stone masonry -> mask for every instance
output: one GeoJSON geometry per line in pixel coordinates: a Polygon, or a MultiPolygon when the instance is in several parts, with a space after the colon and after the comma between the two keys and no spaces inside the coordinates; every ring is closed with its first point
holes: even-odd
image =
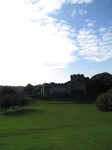
{"type": "Polygon", "coordinates": [[[86,92],[87,81],[90,79],[83,76],[85,75],[81,74],[82,75],[78,74],[78,75],[75,74],[70,76],[70,81],[69,81],[65,83],[60,84],[58,83],[52,83],[48,84],[48,83],[43,84],[42,89],[42,94],[44,97],[60,94],[71,94],[76,91],[81,91],[86,92]]]}

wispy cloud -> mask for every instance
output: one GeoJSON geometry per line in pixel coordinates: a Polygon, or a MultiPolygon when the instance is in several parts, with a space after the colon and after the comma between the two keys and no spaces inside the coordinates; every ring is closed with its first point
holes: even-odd
{"type": "Polygon", "coordinates": [[[89,27],[93,27],[95,25],[93,24],[95,23],[91,22],[86,25],[89,27]]]}
{"type": "Polygon", "coordinates": [[[71,14],[72,19],[75,15],[77,15],[78,14],[82,16],[86,15],[87,14],[89,13],[84,9],[78,9],[74,8],[71,14]]]}
{"type": "Polygon", "coordinates": [[[81,16],[82,16],[88,13],[87,11],[83,9],[79,9],[78,12],[81,16]]]}
{"type": "Polygon", "coordinates": [[[106,28],[102,28],[102,26],[97,33],[93,29],[89,29],[85,28],[80,30],[78,36],[77,35],[77,40],[79,44],[80,49],[79,51],[79,55],[86,57],[84,58],[89,60],[98,62],[106,60],[110,58],[112,58],[112,28],[110,27],[106,28]]]}
{"type": "MultiPolygon", "coordinates": [[[[26,2],[32,3],[35,8],[36,11],[40,11],[41,9],[41,13],[45,14],[54,13],[56,11],[61,9],[64,4],[85,4],[83,3],[88,4],[90,3],[94,0],[46,0],[48,1],[44,0],[26,0],[26,2]]],[[[81,11],[78,13],[83,14],[86,12],[81,10],[79,10],[81,11]]]]}
{"type": "MultiPolygon", "coordinates": [[[[66,3],[77,4],[83,4],[84,3],[88,4],[92,2],[94,0],[65,0],[66,3]]],[[[60,0],[60,1],[61,1],[62,0],[60,0]]]]}
{"type": "Polygon", "coordinates": [[[77,13],[76,9],[74,8],[71,13],[71,17],[73,18],[77,13]]]}
{"type": "Polygon", "coordinates": [[[87,27],[91,27],[89,28],[93,27],[94,27],[94,26],[97,21],[93,20],[86,19],[85,22],[87,25],[87,27]]]}

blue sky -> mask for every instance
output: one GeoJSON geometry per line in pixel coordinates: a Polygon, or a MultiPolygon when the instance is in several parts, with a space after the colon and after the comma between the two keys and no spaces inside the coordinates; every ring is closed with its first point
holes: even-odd
{"type": "Polygon", "coordinates": [[[0,3],[0,71],[0,85],[26,85],[29,83],[36,85],[37,84],[48,82],[65,82],[69,80],[71,74],[83,74],[90,77],[98,73],[104,72],[108,72],[112,74],[112,12],[111,14],[112,6],[112,0],[46,0],[7,0],[1,0],[0,3]]]}

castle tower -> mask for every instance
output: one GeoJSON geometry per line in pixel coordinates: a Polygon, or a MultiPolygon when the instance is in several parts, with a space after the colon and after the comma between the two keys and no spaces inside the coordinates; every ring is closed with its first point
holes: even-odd
{"type": "Polygon", "coordinates": [[[87,79],[88,78],[85,78],[83,74],[74,75],[76,74],[72,75],[71,75],[70,79],[71,77],[71,92],[78,91],[84,91],[85,93],[86,89],[86,85],[87,81],[86,83],[87,79]]]}

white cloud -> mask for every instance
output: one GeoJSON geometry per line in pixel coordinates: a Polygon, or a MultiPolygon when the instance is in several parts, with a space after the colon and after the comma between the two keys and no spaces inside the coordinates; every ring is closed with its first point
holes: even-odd
{"type": "Polygon", "coordinates": [[[77,15],[78,14],[82,16],[87,14],[88,12],[84,9],[78,9],[74,8],[71,14],[72,19],[75,15],[77,15]]]}
{"type": "Polygon", "coordinates": [[[29,4],[31,8],[32,7],[33,7],[34,11],[40,12],[39,16],[40,15],[47,15],[51,13],[55,13],[57,11],[61,9],[64,4],[68,3],[72,4],[71,3],[75,4],[73,3],[79,3],[77,1],[67,0],[46,0],[48,1],[44,0],[40,0],[38,1],[28,0],[30,1],[26,0],[29,4]],[[31,5],[32,3],[32,6],[31,5]]]}
{"type": "Polygon", "coordinates": [[[86,15],[88,12],[87,11],[83,9],[79,9],[78,12],[81,16],[86,15]]]}
{"type": "Polygon", "coordinates": [[[91,22],[86,25],[89,27],[93,27],[95,25],[93,24],[95,23],[91,22]]]}
{"type": "MultiPolygon", "coordinates": [[[[87,3],[88,4],[92,2],[94,0],[66,0],[66,2],[74,4],[77,4],[75,3],[80,4],[87,3]]],[[[60,1],[61,1],[62,0],[60,0],[60,1]]]]}
{"type": "Polygon", "coordinates": [[[112,29],[110,27],[105,30],[105,34],[104,32],[103,34],[100,32],[104,31],[102,28],[100,28],[98,33],[97,33],[92,29],[85,29],[85,28],[80,30],[78,35],[77,40],[79,44],[80,48],[79,55],[81,55],[85,57],[85,59],[86,59],[98,62],[106,60],[110,58],[112,58],[112,29]]]}
{"type": "Polygon", "coordinates": [[[72,19],[77,13],[75,8],[74,8],[71,14],[72,19]]]}
{"type": "Polygon", "coordinates": [[[44,78],[43,76],[46,76],[46,82],[53,80],[59,80],[60,75],[58,69],[66,67],[67,64],[76,60],[78,58],[72,55],[78,48],[76,47],[74,42],[71,38],[71,33],[73,33],[73,29],[63,21],[58,22],[57,20],[48,16],[47,14],[55,11],[60,8],[63,1],[45,1],[43,0],[36,3],[33,0],[32,2],[36,4],[29,3],[25,3],[21,0],[20,1],[16,0],[12,0],[8,1],[0,1],[0,25],[1,23],[0,30],[0,57],[1,79],[1,83],[8,84],[19,84],[23,85],[29,82],[33,83],[38,82],[42,82],[44,78]],[[55,77],[52,73],[59,74],[55,77]]]}
{"type": "Polygon", "coordinates": [[[88,28],[94,27],[97,21],[98,20],[94,20],[86,19],[85,22],[87,26],[88,27],[90,27],[88,28]]]}
{"type": "Polygon", "coordinates": [[[92,20],[86,19],[85,22],[87,23],[91,21],[92,20]]]}
{"type": "Polygon", "coordinates": [[[100,27],[99,31],[100,33],[104,33],[106,30],[106,28],[104,27],[100,27]]]}
{"type": "MultiPolygon", "coordinates": [[[[85,4],[83,3],[88,4],[90,3],[94,0],[46,0],[48,1],[44,0],[38,0],[40,1],[30,0],[29,1],[27,0],[26,1],[31,3],[34,5],[32,5],[35,9],[35,11],[41,11],[41,14],[45,14],[54,13],[56,11],[61,9],[64,4],[85,4]]],[[[87,14],[87,11],[82,9],[80,9],[79,12],[80,16],[81,15],[87,14]]]]}

